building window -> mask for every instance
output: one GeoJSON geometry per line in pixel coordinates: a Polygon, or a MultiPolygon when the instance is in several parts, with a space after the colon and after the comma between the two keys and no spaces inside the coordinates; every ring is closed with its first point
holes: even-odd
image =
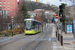
{"type": "Polygon", "coordinates": [[[5,7],[4,8],[5,10],[5,7]]]}
{"type": "Polygon", "coordinates": [[[9,14],[8,13],[8,15],[9,15],[9,14]]]}
{"type": "Polygon", "coordinates": [[[8,2],[7,2],[8,4],[10,3],[8,2]]]}
{"type": "Polygon", "coordinates": [[[5,6],[5,5],[4,4],[4,6],[5,6]]]}
{"type": "Polygon", "coordinates": [[[9,5],[8,6],[9,8],[9,5]]]}
{"type": "Polygon", "coordinates": [[[4,3],[5,3],[5,2],[4,1],[4,3]]]}
{"type": "Polygon", "coordinates": [[[0,2],[1,4],[1,0],[0,2]]]}
{"type": "Polygon", "coordinates": [[[8,10],[8,12],[9,12],[9,11],[8,10]]]}
{"type": "Polygon", "coordinates": [[[1,5],[0,4],[0,6],[1,6],[1,5]]]}
{"type": "Polygon", "coordinates": [[[0,9],[2,9],[1,6],[0,9]]]}
{"type": "Polygon", "coordinates": [[[8,9],[9,11],[9,8],[8,9]]]}

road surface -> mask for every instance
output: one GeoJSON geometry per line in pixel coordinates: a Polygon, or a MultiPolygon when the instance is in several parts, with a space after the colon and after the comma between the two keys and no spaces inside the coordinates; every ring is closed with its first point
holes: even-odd
{"type": "Polygon", "coordinates": [[[56,30],[54,26],[56,25],[53,24],[48,24],[48,28],[47,26],[46,31],[44,28],[44,32],[39,33],[34,35],[25,35],[24,33],[22,34],[15,35],[15,36],[8,39],[9,40],[1,41],[0,44],[0,50],[54,50],[53,47],[53,46],[56,41],[57,40],[52,40],[52,38],[55,38],[55,30],[56,30]]]}

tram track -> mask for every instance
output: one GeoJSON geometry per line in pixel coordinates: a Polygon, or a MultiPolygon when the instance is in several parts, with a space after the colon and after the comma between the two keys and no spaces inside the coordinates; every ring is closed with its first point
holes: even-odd
{"type": "MultiPolygon", "coordinates": [[[[26,37],[21,38],[11,39],[10,38],[11,42],[6,43],[2,45],[0,45],[0,47],[2,47],[6,45],[10,44],[23,39],[25,38],[29,38],[31,36],[27,37],[27,34],[26,37]]],[[[6,42],[6,41],[5,40],[5,42],[6,42]]]]}
{"type": "Polygon", "coordinates": [[[0,45],[0,47],[3,47],[4,46],[15,42],[25,38],[26,37],[18,39],[17,38],[12,40],[13,39],[9,39],[12,41],[7,43],[6,43],[2,45],[0,45]]]}
{"type": "Polygon", "coordinates": [[[48,36],[49,32],[44,36],[45,37],[41,40],[43,41],[39,41],[41,42],[37,45],[37,48],[36,46],[34,50],[38,50],[38,49],[43,42],[46,37],[48,36]]]}
{"type": "MultiPolygon", "coordinates": [[[[28,36],[26,35],[27,36],[22,38],[10,39],[10,42],[8,42],[4,44],[0,45],[0,47],[2,47],[15,42],[23,39],[31,37],[30,36],[29,34],[28,36]]],[[[41,33],[40,32],[40,34],[41,34],[41,33]]],[[[5,42],[6,42],[6,41],[5,40],[5,42]]]]}
{"type": "Polygon", "coordinates": [[[20,50],[26,50],[26,49],[28,50],[27,48],[30,46],[31,47],[30,45],[32,45],[32,44],[36,44],[36,46],[32,48],[32,50],[38,50],[39,47],[40,47],[40,46],[43,42],[45,38],[47,37],[50,31],[49,32],[45,32],[35,39],[35,40],[32,41],[33,41],[25,45],[24,47],[22,47],[20,50]],[[42,38],[42,40],[41,41],[37,41],[37,39],[39,39],[42,38]],[[44,34],[46,34],[44,35],[44,34]],[[36,43],[37,43],[37,44],[36,43]]]}

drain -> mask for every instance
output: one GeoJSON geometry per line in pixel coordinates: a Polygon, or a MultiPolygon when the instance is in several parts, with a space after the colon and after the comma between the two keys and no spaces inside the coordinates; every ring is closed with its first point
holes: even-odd
{"type": "Polygon", "coordinates": [[[70,45],[70,43],[63,43],[66,45],[70,45]]]}

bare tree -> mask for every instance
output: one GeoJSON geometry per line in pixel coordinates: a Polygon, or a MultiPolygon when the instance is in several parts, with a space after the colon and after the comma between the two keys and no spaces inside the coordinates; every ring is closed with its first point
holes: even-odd
{"type": "Polygon", "coordinates": [[[4,25],[4,20],[2,16],[0,14],[0,30],[1,32],[4,28],[3,29],[4,25]]]}

